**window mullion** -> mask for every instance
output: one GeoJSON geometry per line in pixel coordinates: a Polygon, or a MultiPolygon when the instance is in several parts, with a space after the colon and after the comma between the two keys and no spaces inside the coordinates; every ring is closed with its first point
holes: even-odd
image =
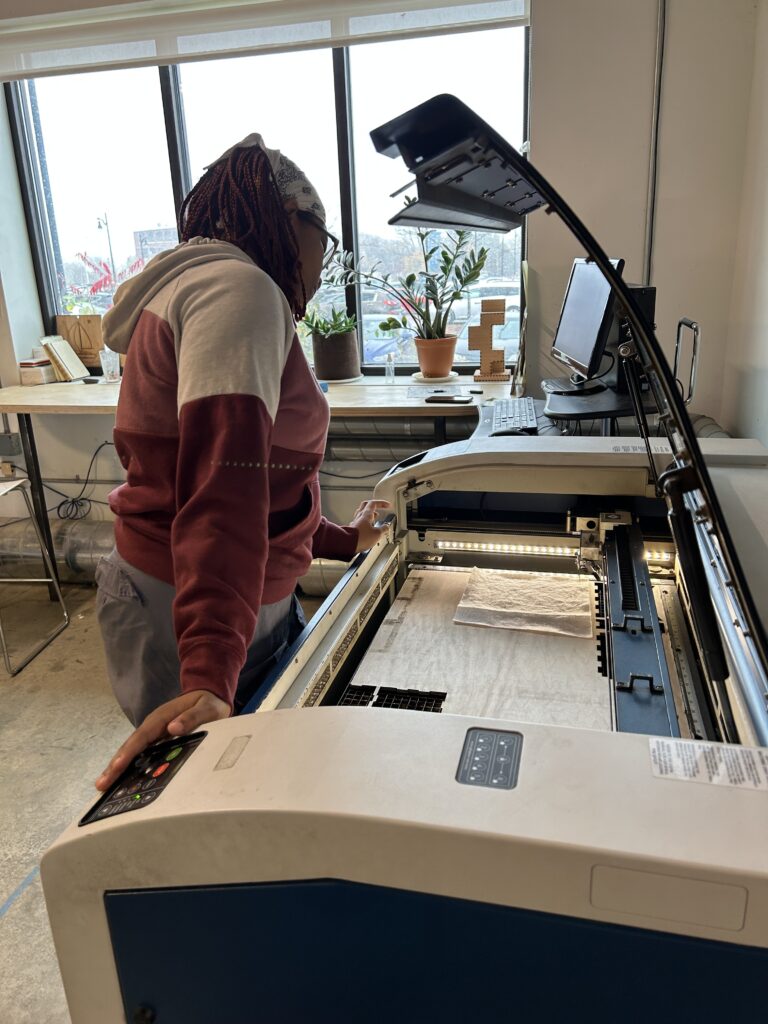
{"type": "Polygon", "coordinates": [[[174,202],[177,221],[183,200],[192,187],[192,182],[180,79],[179,68],[175,64],[158,67],[159,73],[174,202]]]}
{"type": "Polygon", "coordinates": [[[55,333],[55,319],[58,309],[56,278],[57,270],[56,262],[61,263],[51,206],[50,183],[41,179],[39,162],[35,157],[35,147],[31,132],[37,141],[38,147],[42,147],[42,134],[38,123],[34,124],[29,105],[24,102],[23,89],[34,89],[34,82],[24,83],[5,83],[5,97],[19,183],[44,329],[50,334],[55,333]]]}
{"type": "MultiPolygon", "coordinates": [[[[332,50],[340,193],[342,245],[345,250],[354,254],[357,260],[358,249],[352,127],[351,98],[348,48],[344,47],[332,50]]],[[[359,286],[356,281],[345,289],[347,315],[356,315],[358,324],[362,325],[360,293],[359,286]]],[[[363,348],[362,328],[357,330],[361,362],[363,358],[363,348]]]]}

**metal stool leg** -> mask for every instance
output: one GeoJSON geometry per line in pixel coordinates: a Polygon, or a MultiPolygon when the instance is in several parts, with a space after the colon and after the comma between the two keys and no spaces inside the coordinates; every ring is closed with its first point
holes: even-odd
{"type": "Polygon", "coordinates": [[[28,652],[26,656],[14,667],[11,661],[5,635],[2,625],[2,620],[0,615],[0,646],[2,650],[4,663],[9,676],[15,676],[49,644],[57,636],[69,625],[69,617],[53,564],[42,533],[34,512],[27,488],[21,488],[24,500],[39,543],[42,557],[48,576],[43,578],[25,579],[5,579],[0,582],[16,584],[47,583],[52,588],[61,607],[63,615],[63,619],[61,623],[28,652]]]}

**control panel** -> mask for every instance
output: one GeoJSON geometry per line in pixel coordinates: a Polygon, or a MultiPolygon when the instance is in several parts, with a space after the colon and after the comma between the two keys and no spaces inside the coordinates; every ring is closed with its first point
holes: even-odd
{"type": "Polygon", "coordinates": [[[479,728],[471,728],[467,732],[456,776],[458,782],[466,785],[502,789],[513,789],[517,783],[522,749],[523,735],[517,732],[479,728]]]}
{"type": "Polygon", "coordinates": [[[135,759],[112,786],[86,814],[79,822],[79,827],[119,814],[141,809],[156,800],[205,736],[206,732],[199,732],[176,739],[164,740],[148,748],[135,759]]]}

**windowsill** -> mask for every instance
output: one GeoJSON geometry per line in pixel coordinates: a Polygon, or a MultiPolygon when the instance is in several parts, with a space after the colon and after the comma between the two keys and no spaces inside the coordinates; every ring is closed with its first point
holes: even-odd
{"type": "MultiPolygon", "coordinates": [[[[397,374],[391,383],[384,374],[373,374],[367,373],[363,370],[361,380],[345,385],[349,387],[360,386],[379,385],[384,386],[388,385],[393,386],[426,386],[427,382],[419,382],[414,380],[410,373],[397,374]]],[[[464,372],[459,372],[459,376],[448,381],[438,381],[435,386],[439,383],[461,384],[466,385],[474,382],[474,370],[468,370],[464,372]]]]}

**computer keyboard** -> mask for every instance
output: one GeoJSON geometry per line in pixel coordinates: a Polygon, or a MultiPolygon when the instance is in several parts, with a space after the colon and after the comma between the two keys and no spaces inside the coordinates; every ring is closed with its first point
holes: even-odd
{"type": "Polygon", "coordinates": [[[496,400],[493,407],[493,424],[490,432],[491,436],[517,432],[536,433],[537,423],[533,398],[528,397],[496,400]]]}

